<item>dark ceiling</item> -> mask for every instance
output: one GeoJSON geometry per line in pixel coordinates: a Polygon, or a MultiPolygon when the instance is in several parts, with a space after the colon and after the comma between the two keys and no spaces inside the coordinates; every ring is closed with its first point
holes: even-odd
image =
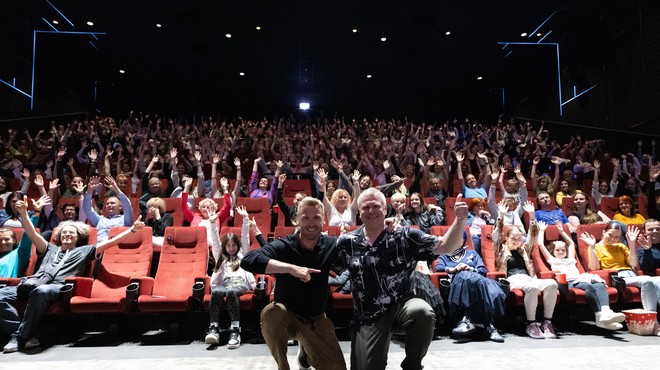
{"type": "Polygon", "coordinates": [[[34,110],[29,111],[29,99],[0,84],[0,115],[43,114],[96,109],[103,113],[118,114],[132,108],[176,114],[204,113],[223,114],[280,114],[294,108],[302,99],[311,101],[312,109],[369,115],[406,115],[441,118],[466,115],[490,120],[502,113],[561,119],[559,112],[556,51],[554,46],[497,44],[502,41],[560,43],[563,102],[578,92],[597,85],[592,92],[562,107],[569,114],[587,114],[592,121],[602,120],[606,113],[584,111],[587,104],[606,106],[611,92],[601,92],[608,77],[603,70],[608,58],[636,64],[608,51],[619,42],[624,54],[642,32],[643,20],[657,18],[657,8],[644,1],[619,2],[599,1],[313,1],[225,1],[123,0],[101,1],[59,0],[0,1],[0,55],[0,79],[11,82],[15,76],[18,87],[30,92],[33,31],[107,32],[96,39],[89,35],[40,33],[37,37],[34,110]],[[537,34],[522,38],[521,32],[533,32],[547,19],[537,34]],[[652,8],[653,17],[640,14],[652,8]],[[602,97],[588,97],[600,89],[602,97]],[[58,10],[75,25],[70,26],[58,10]]]}

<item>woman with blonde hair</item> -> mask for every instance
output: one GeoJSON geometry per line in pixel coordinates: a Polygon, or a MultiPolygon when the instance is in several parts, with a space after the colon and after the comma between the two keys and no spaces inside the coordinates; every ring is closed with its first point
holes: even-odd
{"type": "Polygon", "coordinates": [[[319,184],[324,193],[323,202],[328,220],[328,226],[338,226],[347,225],[352,226],[356,225],[358,207],[357,200],[361,192],[359,184],[360,176],[360,172],[356,170],[352,175],[352,179],[354,183],[354,197],[351,197],[349,193],[344,189],[338,189],[332,194],[332,198],[329,200],[326,194],[327,178],[327,174],[324,169],[319,169],[318,173],[319,177],[319,184]]]}
{"type": "Polygon", "coordinates": [[[154,246],[162,246],[164,241],[164,236],[165,228],[173,225],[173,218],[172,214],[166,212],[166,205],[164,199],[157,197],[155,197],[148,200],[146,204],[147,210],[147,215],[146,226],[153,228],[152,229],[152,242],[154,246]]]}

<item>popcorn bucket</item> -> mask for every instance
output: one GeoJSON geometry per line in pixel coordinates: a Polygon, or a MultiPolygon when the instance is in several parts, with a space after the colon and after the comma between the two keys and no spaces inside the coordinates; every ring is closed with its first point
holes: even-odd
{"type": "Polygon", "coordinates": [[[639,309],[632,309],[628,310],[623,310],[626,319],[626,323],[628,328],[631,333],[639,335],[652,335],[654,327],[656,323],[656,312],[639,309]]]}

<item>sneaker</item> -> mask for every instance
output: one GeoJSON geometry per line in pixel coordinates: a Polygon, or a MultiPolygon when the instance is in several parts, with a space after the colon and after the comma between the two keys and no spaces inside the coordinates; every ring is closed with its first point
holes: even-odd
{"type": "Polygon", "coordinates": [[[19,340],[18,336],[14,335],[15,336],[12,336],[9,342],[5,345],[3,349],[3,353],[7,354],[8,353],[13,353],[19,351],[20,348],[21,350],[21,344],[19,340]]]}
{"type": "Polygon", "coordinates": [[[602,322],[605,325],[622,322],[625,321],[625,315],[622,313],[617,313],[613,311],[609,310],[610,311],[604,310],[600,312],[600,317],[598,321],[602,322]]]}
{"type": "Polygon", "coordinates": [[[623,329],[623,325],[620,323],[616,322],[611,324],[610,324],[606,326],[606,329],[610,330],[615,331],[623,329]]]}
{"type": "Polygon", "coordinates": [[[219,330],[217,326],[213,325],[211,326],[210,326],[205,338],[205,343],[211,345],[218,345],[219,343],[219,330]]]}
{"type": "Polygon", "coordinates": [[[299,344],[297,356],[296,355],[297,359],[298,366],[300,370],[308,370],[312,369],[308,361],[307,353],[305,351],[302,345],[300,344],[299,344]]]}
{"type": "Polygon", "coordinates": [[[534,322],[527,324],[526,331],[527,335],[535,339],[542,339],[546,338],[543,333],[541,329],[539,324],[535,322],[534,322]]]}
{"type": "Polygon", "coordinates": [[[240,333],[241,331],[240,327],[232,327],[230,330],[230,335],[227,346],[228,349],[236,349],[240,347],[241,341],[241,337],[240,333]]]}
{"type": "Polygon", "coordinates": [[[654,325],[653,332],[651,333],[655,336],[660,336],[660,325],[657,321],[654,325]]]}
{"type": "Polygon", "coordinates": [[[551,321],[549,320],[544,320],[544,321],[541,328],[543,332],[543,336],[546,338],[557,338],[554,328],[551,321]]]}
{"type": "Polygon", "coordinates": [[[468,318],[464,317],[461,321],[457,326],[457,327],[452,330],[452,334],[458,336],[463,336],[468,335],[475,332],[476,328],[468,318]]]}
{"type": "Polygon", "coordinates": [[[486,327],[486,331],[487,331],[489,335],[489,339],[494,342],[500,343],[504,343],[504,338],[500,335],[497,329],[491,324],[486,327]]]}
{"type": "Polygon", "coordinates": [[[27,350],[39,347],[41,345],[39,339],[35,337],[34,337],[29,340],[25,342],[24,347],[25,350],[27,350]]]}

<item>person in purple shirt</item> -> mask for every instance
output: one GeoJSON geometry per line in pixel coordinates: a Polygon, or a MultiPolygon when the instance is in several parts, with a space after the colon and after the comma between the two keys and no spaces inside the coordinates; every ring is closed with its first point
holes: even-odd
{"type": "Polygon", "coordinates": [[[261,157],[255,159],[249,185],[249,198],[267,198],[272,207],[273,201],[273,195],[276,194],[279,174],[283,165],[283,161],[277,161],[277,169],[273,177],[270,189],[268,187],[268,179],[264,177],[259,178],[258,166],[260,161],[262,161],[261,157]]]}

